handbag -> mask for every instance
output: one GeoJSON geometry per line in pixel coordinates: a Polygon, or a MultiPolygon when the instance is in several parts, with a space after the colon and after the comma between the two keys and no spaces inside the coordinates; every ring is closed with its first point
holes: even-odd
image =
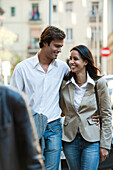
{"type": "Polygon", "coordinates": [[[95,92],[97,105],[98,113],[100,124],[100,129],[102,126],[102,117],[100,109],[99,99],[98,95],[97,86],[97,81],[95,84],[95,92]]]}
{"type": "MultiPolygon", "coordinates": [[[[103,170],[109,168],[113,168],[113,138],[112,141],[110,152],[109,155],[105,160],[106,161],[101,162],[99,165],[98,169],[103,170]]],[[[102,117],[100,109],[99,99],[98,95],[97,86],[97,81],[95,84],[95,91],[97,106],[98,112],[100,124],[100,129],[102,126],[102,117]]]]}

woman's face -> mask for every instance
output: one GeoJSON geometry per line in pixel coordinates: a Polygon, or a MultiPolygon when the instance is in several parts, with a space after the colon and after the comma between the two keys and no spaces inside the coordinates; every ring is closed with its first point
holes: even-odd
{"type": "Polygon", "coordinates": [[[81,56],[78,51],[74,50],[72,51],[71,52],[70,56],[69,65],[70,67],[72,72],[77,73],[85,71],[85,68],[88,62],[86,61],[88,60],[83,60],[81,56]]]}

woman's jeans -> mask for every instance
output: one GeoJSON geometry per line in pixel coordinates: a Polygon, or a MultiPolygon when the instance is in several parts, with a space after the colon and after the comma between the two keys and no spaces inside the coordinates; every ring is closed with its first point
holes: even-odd
{"type": "Polygon", "coordinates": [[[68,165],[70,169],[71,170],[97,170],[99,162],[99,142],[93,142],[95,143],[87,142],[87,141],[83,139],[81,135],[77,135],[77,137],[71,142],[64,142],[63,140],[63,148],[64,152],[68,165]]]}
{"type": "Polygon", "coordinates": [[[60,119],[58,119],[54,121],[49,123],[47,126],[47,127],[45,131],[44,137],[45,141],[45,149],[44,153],[45,159],[45,166],[46,170],[57,170],[59,169],[60,157],[61,150],[62,144],[62,127],[60,121],[60,119]]]}

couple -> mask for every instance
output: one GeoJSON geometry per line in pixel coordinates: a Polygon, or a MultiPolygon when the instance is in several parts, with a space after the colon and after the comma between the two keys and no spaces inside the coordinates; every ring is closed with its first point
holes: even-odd
{"type": "Polygon", "coordinates": [[[40,114],[42,113],[48,117],[48,123],[44,134],[45,146],[44,154],[45,158],[45,166],[47,170],[58,170],[59,166],[61,149],[62,145],[62,138],[63,140],[63,147],[66,158],[70,169],[75,170],[85,169],[96,170],[98,166],[99,160],[101,161],[105,160],[109,152],[112,137],[111,114],[110,104],[107,89],[106,83],[104,79],[97,75],[99,69],[94,65],[94,61],[91,53],[87,47],[83,45],[77,46],[71,49],[70,54],[70,61],[69,59],[70,70],[67,64],[56,58],[61,51],[64,41],[65,37],[65,33],[60,29],[54,26],[47,26],[43,31],[40,37],[39,45],[40,49],[38,53],[33,57],[27,59],[18,64],[15,69],[13,73],[11,81],[11,85],[16,87],[19,91],[24,91],[27,97],[31,109],[40,114]],[[102,118],[102,130],[97,126],[95,120],[95,115],[98,115],[95,95],[94,88],[96,80],[99,94],[99,99],[101,108],[102,118]],[[62,111],[65,115],[65,119],[63,127],[63,137],[62,134],[62,127],[60,121],[60,117],[62,111]],[[59,104],[59,97],[60,99],[60,107],[59,104]]]}

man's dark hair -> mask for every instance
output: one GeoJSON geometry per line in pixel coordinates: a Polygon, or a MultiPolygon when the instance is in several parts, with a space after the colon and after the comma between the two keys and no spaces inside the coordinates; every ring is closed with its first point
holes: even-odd
{"type": "Polygon", "coordinates": [[[43,43],[48,43],[49,46],[51,42],[52,41],[56,39],[59,40],[63,40],[66,36],[64,32],[65,31],[63,31],[60,29],[54,26],[47,26],[43,31],[41,34],[39,42],[40,49],[41,48],[43,47],[43,43]]]}

